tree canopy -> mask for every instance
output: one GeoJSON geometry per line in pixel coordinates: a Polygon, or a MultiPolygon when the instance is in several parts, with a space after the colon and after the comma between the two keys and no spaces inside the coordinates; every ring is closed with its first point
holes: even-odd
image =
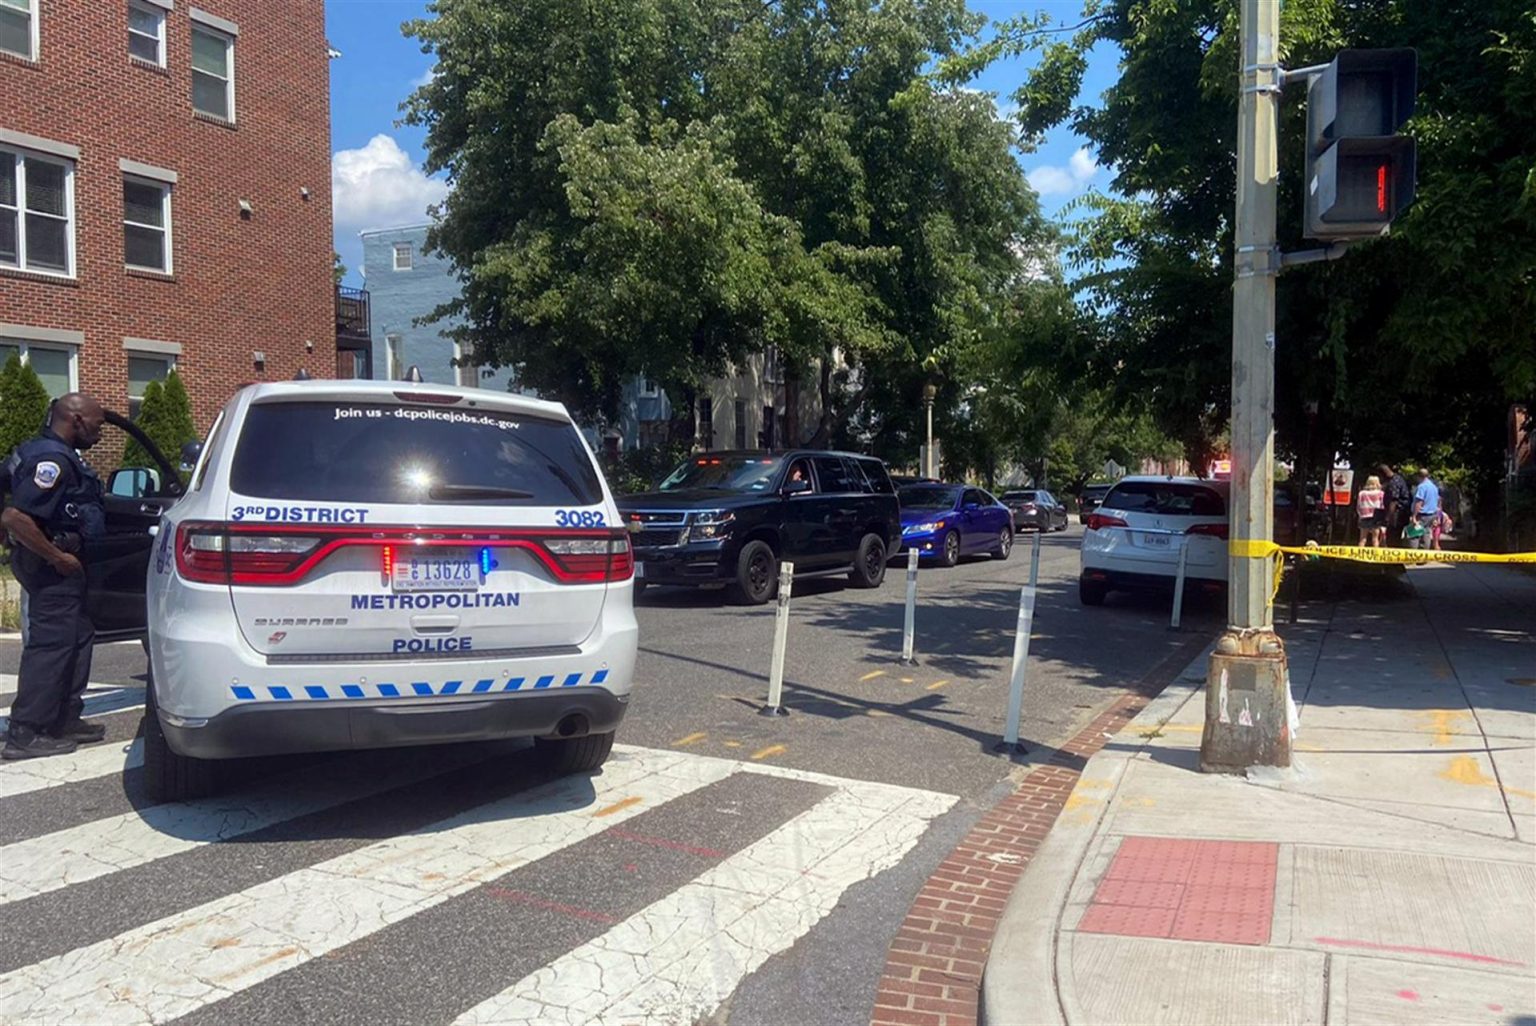
{"type": "MultiPolygon", "coordinates": [[[[1278,283],[1277,422],[1280,450],[1296,455],[1309,439],[1324,459],[1335,449],[1371,461],[1448,451],[1487,481],[1497,475],[1508,403],[1536,393],[1536,13],[1525,0],[1416,0],[1412,3],[1346,4],[1328,0],[1295,0],[1282,7],[1281,58],[1290,68],[1325,62],[1344,47],[1415,46],[1419,52],[1419,105],[1407,129],[1419,143],[1417,200],[1385,238],[1356,246],[1340,261],[1288,269],[1278,283]]],[[[1063,123],[1090,141],[1101,164],[1115,169],[1109,193],[1084,200],[1067,250],[1090,322],[1080,364],[1093,382],[1130,401],[1145,402],[1198,466],[1224,425],[1229,404],[1232,246],[1238,58],[1236,0],[1110,0],[1085,6],[1086,21],[1071,38],[1041,34],[1042,17],[1021,18],[1001,26],[996,37],[945,66],[950,81],[962,81],[996,56],[1038,48],[1040,61],[1014,95],[1021,132],[1029,139],[1063,123]],[[1099,101],[1079,95],[1090,49],[1111,46],[1120,54],[1120,74],[1099,101]]],[[[1285,249],[1308,248],[1300,233],[1304,91],[1294,87],[1281,100],[1279,237],[1285,249]]]]}
{"type": "MultiPolygon", "coordinates": [[[[858,434],[911,441],[924,377],[949,375],[999,318],[1004,290],[1051,236],[1011,150],[1015,135],[988,95],[937,83],[926,74],[935,60],[957,54],[983,24],[958,0],[810,0],[764,4],[757,0],[437,0],[434,18],[405,26],[436,59],[436,75],[407,101],[406,120],[427,128],[427,170],[447,172],[454,183],[430,239],[460,270],[464,295],[443,312],[462,315],[457,334],[478,362],[514,366],[525,385],[556,396],[584,415],[612,416],[627,378],[642,373],[685,402],[710,377],[772,346],[793,374],[818,369],[824,417],[814,434],[825,442],[858,434]]],[[[958,405],[960,389],[945,389],[946,411],[958,405]]]]}

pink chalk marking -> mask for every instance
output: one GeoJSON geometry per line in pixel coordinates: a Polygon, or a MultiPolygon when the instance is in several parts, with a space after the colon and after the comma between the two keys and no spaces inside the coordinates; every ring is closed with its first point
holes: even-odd
{"type": "Polygon", "coordinates": [[[487,886],[484,891],[494,897],[554,912],[574,918],[611,925],[618,923],[618,919],[604,913],[539,898],[523,892],[498,886],[487,886]]]}
{"type": "Polygon", "coordinates": [[[1491,1003],[1487,1005],[1487,1009],[1494,1012],[1499,1013],[1504,1012],[1504,1007],[1500,1004],[1493,1004],[1491,1003]]]}
{"type": "Polygon", "coordinates": [[[1397,991],[1397,996],[1405,1000],[1416,1002],[1420,1000],[1420,995],[1415,991],[1411,989],[1405,989],[1397,991]]]}
{"type": "Polygon", "coordinates": [[[1525,967],[1525,963],[1475,953],[1422,947],[1384,944],[1360,940],[1320,937],[1314,937],[1313,942],[1325,945],[1410,954],[1416,954],[1459,959],[1482,964],[1492,964],[1525,967]]]}
{"type": "Polygon", "coordinates": [[[729,853],[711,848],[691,845],[667,839],[638,834],[619,828],[611,828],[607,833],[614,837],[636,843],[644,844],[708,858],[723,859],[729,853]]]}

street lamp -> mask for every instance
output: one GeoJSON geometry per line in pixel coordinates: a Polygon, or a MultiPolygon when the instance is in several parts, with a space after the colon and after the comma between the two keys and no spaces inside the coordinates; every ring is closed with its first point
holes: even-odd
{"type": "Polygon", "coordinates": [[[930,380],[924,383],[922,391],[922,403],[926,416],[926,439],[921,458],[921,475],[925,477],[937,477],[937,461],[934,450],[933,429],[933,407],[937,392],[937,385],[930,380]]]}

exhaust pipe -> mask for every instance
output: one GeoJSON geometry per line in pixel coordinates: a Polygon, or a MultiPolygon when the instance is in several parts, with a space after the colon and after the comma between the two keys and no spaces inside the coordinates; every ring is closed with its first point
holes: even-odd
{"type": "Polygon", "coordinates": [[[589,731],[588,720],[583,714],[573,713],[560,720],[556,728],[556,735],[561,738],[569,738],[586,735],[589,731]]]}

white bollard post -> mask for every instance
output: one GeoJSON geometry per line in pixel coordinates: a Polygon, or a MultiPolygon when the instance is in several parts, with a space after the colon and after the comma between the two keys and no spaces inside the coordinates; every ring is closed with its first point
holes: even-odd
{"type": "Polygon", "coordinates": [[[908,556],[906,576],[906,588],[902,654],[900,660],[902,664],[911,665],[916,662],[914,653],[915,633],[915,604],[919,557],[919,553],[916,547],[908,548],[908,556]]]}
{"type": "Polygon", "coordinates": [[[1004,739],[998,750],[1021,751],[1022,747],[1019,743],[1024,685],[1037,586],[1040,555],[1040,531],[1033,536],[1032,555],[1029,582],[1022,590],[1010,683],[1009,704],[1004,739]]]}
{"type": "Polygon", "coordinates": [[[1180,629],[1182,604],[1185,580],[1188,545],[1188,537],[1181,537],[1176,574],[1170,630],[1176,630],[1180,629]]]}
{"type": "Polygon", "coordinates": [[[767,705],[758,712],[760,716],[788,716],[788,711],[782,707],[782,689],[794,566],[792,562],[780,563],[774,640],[772,652],[767,705]]]}

